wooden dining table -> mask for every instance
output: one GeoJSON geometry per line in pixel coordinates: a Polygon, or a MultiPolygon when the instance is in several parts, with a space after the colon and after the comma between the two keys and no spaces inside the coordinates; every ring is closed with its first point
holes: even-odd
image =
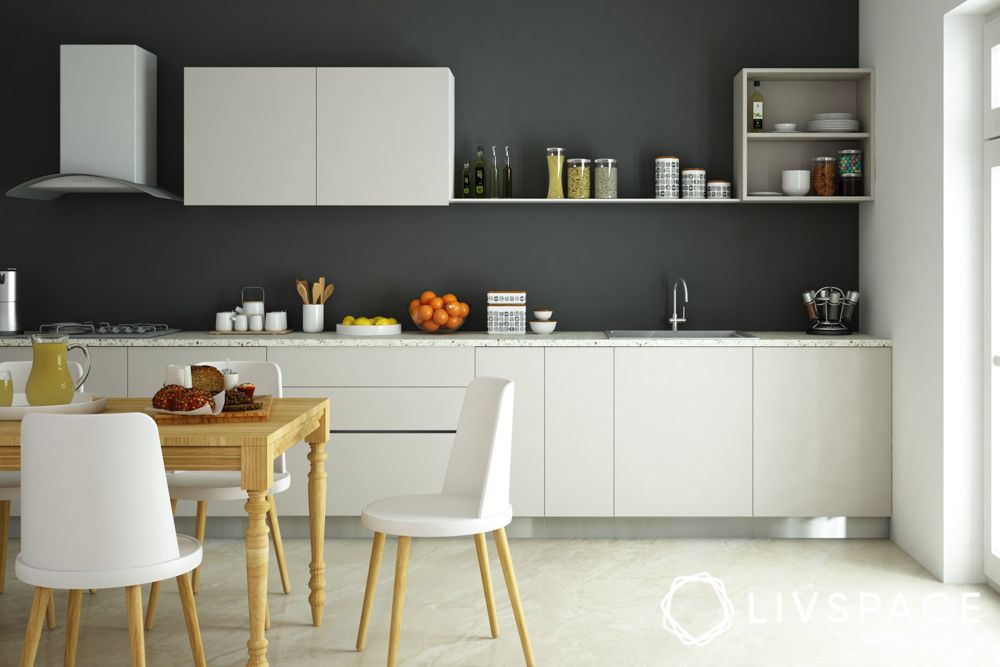
{"type": "MultiPolygon", "coordinates": [[[[267,421],[234,423],[228,422],[191,424],[157,424],[161,443],[165,468],[169,470],[240,471],[241,487],[249,493],[245,507],[248,517],[245,545],[250,634],[248,642],[248,666],[268,666],[265,625],[269,550],[268,538],[269,530],[265,520],[269,505],[265,495],[273,482],[273,460],[303,438],[310,446],[308,458],[311,465],[308,479],[311,555],[308,599],[313,626],[321,626],[326,599],[324,551],[326,497],[325,446],[329,436],[330,412],[329,398],[275,398],[267,421]]],[[[20,470],[20,421],[0,421],[0,471],[20,470]]],[[[108,398],[105,413],[143,412],[151,403],[151,398],[108,398]]]]}

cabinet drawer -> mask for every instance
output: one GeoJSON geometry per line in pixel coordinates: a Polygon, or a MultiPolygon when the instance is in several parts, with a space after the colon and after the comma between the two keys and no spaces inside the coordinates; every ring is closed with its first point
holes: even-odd
{"type": "Polygon", "coordinates": [[[128,397],[142,397],[151,396],[163,386],[166,367],[170,364],[194,364],[205,361],[222,360],[229,359],[233,360],[262,361],[266,360],[266,349],[262,347],[183,347],[138,347],[128,348],[128,397]]]}
{"type": "Polygon", "coordinates": [[[285,397],[328,397],[331,402],[331,431],[452,431],[456,429],[465,393],[465,388],[391,388],[387,387],[357,388],[283,387],[285,397]]]}
{"type": "Polygon", "coordinates": [[[334,434],[326,445],[329,456],[326,465],[328,476],[328,496],[327,513],[331,515],[348,516],[359,516],[366,505],[378,499],[401,495],[439,493],[442,487],[453,440],[451,434],[334,434]]]}
{"type": "Polygon", "coordinates": [[[303,387],[465,387],[474,377],[475,349],[471,347],[453,348],[411,348],[365,347],[310,349],[271,346],[268,350],[268,359],[279,364],[282,370],[283,382],[286,386],[303,387]]]}

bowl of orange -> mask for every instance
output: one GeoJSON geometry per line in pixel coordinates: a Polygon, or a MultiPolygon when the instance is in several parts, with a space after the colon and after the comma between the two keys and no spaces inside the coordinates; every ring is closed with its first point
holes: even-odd
{"type": "Polygon", "coordinates": [[[453,293],[447,293],[440,297],[432,291],[423,291],[420,297],[412,300],[409,304],[408,311],[414,324],[423,331],[429,333],[451,333],[458,330],[463,324],[470,311],[468,304],[460,301],[453,293]]]}

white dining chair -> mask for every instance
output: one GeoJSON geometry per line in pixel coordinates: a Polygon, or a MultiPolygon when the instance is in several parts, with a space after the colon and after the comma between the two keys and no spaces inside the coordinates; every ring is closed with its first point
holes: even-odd
{"type": "Polygon", "coordinates": [[[514,384],[509,379],[477,378],[467,388],[442,490],[439,494],[403,496],[374,501],[365,508],[361,518],[364,525],[375,532],[356,645],[358,651],[363,651],[386,535],[398,536],[387,665],[396,665],[404,601],[411,539],[474,536],[492,638],[499,637],[485,533],[492,532],[500,560],[520,638],[526,664],[531,667],[535,665],[505,531],[512,518],[509,490],[514,384]]]}
{"type": "MultiPolygon", "coordinates": [[[[196,501],[195,538],[204,542],[207,518],[208,501],[247,500],[247,492],[240,486],[240,471],[180,471],[166,475],[172,504],[175,510],[178,500],[196,501]]],[[[291,588],[278,517],[275,496],[289,489],[291,485],[291,476],[286,467],[284,452],[274,461],[274,482],[267,494],[269,531],[275,549],[276,559],[284,593],[289,595],[291,588]]],[[[282,398],[282,381],[280,368],[276,363],[263,361],[210,361],[197,364],[224,369],[228,367],[239,374],[241,380],[250,381],[255,385],[255,396],[268,394],[274,397],[282,398]]],[[[146,615],[146,630],[152,630],[160,585],[154,584],[150,592],[146,615]]],[[[193,589],[197,594],[200,575],[200,567],[192,575],[193,589]]]]}
{"type": "MultiPolygon", "coordinates": [[[[11,502],[18,499],[20,488],[20,472],[0,472],[0,593],[4,593],[5,585],[7,548],[11,502]]],[[[13,393],[24,393],[32,365],[32,361],[14,361],[12,362],[0,362],[0,371],[7,371],[11,373],[13,393]]],[[[83,376],[83,366],[78,362],[70,361],[67,366],[74,384],[83,376]]],[[[54,609],[50,613],[49,625],[53,628],[55,622],[54,609]]],[[[85,389],[81,385],[80,392],[85,389]]]]}
{"type": "Polygon", "coordinates": [[[20,665],[34,665],[46,606],[51,602],[53,589],[69,589],[64,665],[74,665],[83,589],[92,588],[125,588],[132,661],[133,666],[145,665],[142,619],[141,584],[176,577],[194,663],[203,667],[205,660],[189,573],[202,562],[202,545],[193,538],[175,533],[157,425],[148,415],[138,413],[88,415],[31,414],[24,418],[21,428],[22,505],[21,550],[14,565],[17,578],[35,588],[20,665]]]}

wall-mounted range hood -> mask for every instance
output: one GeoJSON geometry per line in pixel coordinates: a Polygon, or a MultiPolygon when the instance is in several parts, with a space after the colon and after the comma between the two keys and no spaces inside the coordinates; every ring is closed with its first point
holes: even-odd
{"type": "Polygon", "coordinates": [[[60,173],[35,178],[10,189],[6,194],[12,197],[45,200],[53,199],[67,193],[144,193],[164,199],[181,200],[179,196],[156,187],[156,109],[157,63],[155,55],[135,45],[61,45],[60,50],[60,173]]]}

